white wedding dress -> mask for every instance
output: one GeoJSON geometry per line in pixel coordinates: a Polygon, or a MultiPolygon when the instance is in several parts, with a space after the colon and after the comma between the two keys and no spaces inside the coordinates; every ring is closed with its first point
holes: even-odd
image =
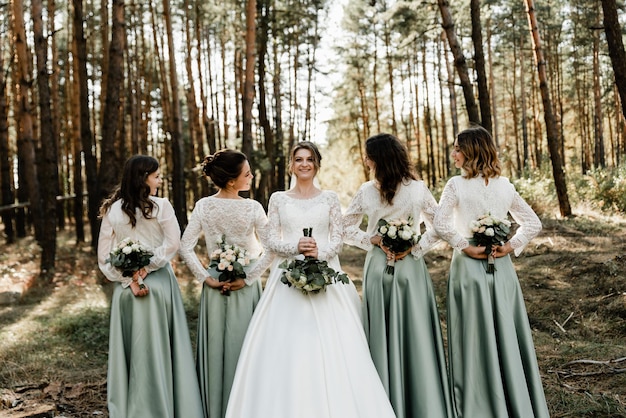
{"type": "Polygon", "coordinates": [[[352,281],[348,284],[334,283],[318,294],[306,295],[280,281],[281,270],[277,267],[283,260],[297,255],[297,244],[305,228],[312,228],[318,247],[319,259],[326,260],[336,270],[341,270],[337,255],[342,245],[342,220],[339,202],[335,192],[324,191],[313,199],[301,200],[292,198],[283,192],[273,193],[269,206],[269,237],[265,247],[277,255],[261,299],[250,323],[239,359],[225,418],[390,418],[395,416],[371,358],[360,318],[360,299],[352,281]]]}

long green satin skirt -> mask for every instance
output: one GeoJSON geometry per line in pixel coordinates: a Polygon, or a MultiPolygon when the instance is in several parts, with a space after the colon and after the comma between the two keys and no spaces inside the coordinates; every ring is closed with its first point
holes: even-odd
{"type": "Polygon", "coordinates": [[[201,297],[198,322],[197,351],[197,372],[205,418],[222,418],[225,414],[239,356],[243,342],[248,326],[261,295],[261,285],[259,280],[250,285],[236,291],[231,292],[230,296],[226,296],[204,284],[201,297]]]}
{"type": "Polygon", "coordinates": [[[386,274],[386,256],[380,248],[376,247],[367,253],[364,270],[364,324],[372,358],[398,418],[440,418],[453,417],[440,320],[431,279],[423,259],[416,259],[410,255],[396,262],[394,274],[386,274]]]}
{"type": "Polygon", "coordinates": [[[119,283],[115,286],[111,306],[107,391],[109,414],[110,418],[189,418],[202,417],[202,409],[187,322],[178,283],[170,265],[148,275],[145,281],[150,293],[143,297],[135,297],[129,287],[125,289],[119,283]]]}
{"type": "Polygon", "coordinates": [[[473,259],[456,250],[452,258],[448,288],[448,340],[450,371],[455,407],[459,418],[505,418],[509,417],[530,418],[549,417],[526,310],[517,275],[509,256],[495,259],[495,274],[486,274],[486,260],[473,259]]]}

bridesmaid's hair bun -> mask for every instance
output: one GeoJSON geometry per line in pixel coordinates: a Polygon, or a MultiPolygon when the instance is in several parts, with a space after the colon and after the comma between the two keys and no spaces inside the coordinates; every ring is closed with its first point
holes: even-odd
{"type": "Polygon", "coordinates": [[[247,157],[242,153],[238,151],[229,149],[224,149],[216,152],[215,154],[206,156],[202,164],[202,170],[205,175],[210,178],[215,185],[222,189],[226,187],[229,181],[235,179],[240,175],[244,162],[247,161],[247,157]]]}

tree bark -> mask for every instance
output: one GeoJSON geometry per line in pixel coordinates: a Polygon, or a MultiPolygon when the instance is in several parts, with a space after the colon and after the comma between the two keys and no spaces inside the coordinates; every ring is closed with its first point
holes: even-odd
{"type": "Polygon", "coordinates": [[[176,61],[176,51],[174,47],[174,43],[169,0],[163,0],[163,13],[165,20],[167,35],[169,62],[169,74],[172,100],[171,103],[171,121],[170,130],[172,145],[172,159],[173,163],[172,172],[172,203],[181,229],[185,228],[187,224],[187,215],[184,172],[185,152],[182,134],[182,123],[180,113],[180,103],[178,89],[178,79],[176,61]]]}
{"type": "Polygon", "coordinates": [[[40,180],[42,203],[42,214],[46,220],[43,224],[42,236],[40,241],[41,247],[40,272],[46,279],[51,280],[54,272],[56,249],[57,213],[57,203],[56,199],[59,190],[57,138],[52,119],[51,98],[48,69],[48,43],[44,33],[42,14],[42,0],[32,0],[32,13],[36,60],[38,96],[39,102],[41,157],[39,174],[40,180]]]}
{"type": "Polygon", "coordinates": [[[562,157],[559,151],[558,136],[558,132],[555,118],[553,113],[546,71],[546,62],[543,55],[541,39],[539,33],[537,20],[535,14],[534,0],[525,0],[530,30],[534,46],[534,50],[543,105],[546,130],[548,144],[553,171],[553,175],[558,198],[561,216],[566,217],[571,216],[572,212],[570,207],[563,167],[562,157]]]}
{"type": "Polygon", "coordinates": [[[626,118],[626,53],[624,47],[622,35],[622,29],[618,19],[618,14],[615,0],[601,0],[604,18],[603,16],[604,29],[610,57],[613,69],[615,80],[619,95],[621,104],[622,115],[626,118]]]}
{"type": "Polygon", "coordinates": [[[248,156],[248,158],[252,158],[253,145],[252,130],[252,108],[254,100],[255,90],[255,77],[256,35],[256,0],[247,0],[246,7],[246,25],[245,48],[245,68],[243,84],[242,101],[242,120],[243,124],[242,141],[242,152],[248,156]]]}
{"type": "MultiPolygon", "coordinates": [[[[101,148],[101,161],[98,173],[98,204],[112,192],[120,180],[126,153],[124,141],[120,140],[118,133],[120,122],[121,100],[120,96],[123,85],[124,69],[125,29],[125,22],[124,15],[125,5],[124,0],[113,0],[111,40],[109,46],[108,77],[103,117],[101,148]]],[[[99,223],[94,237],[96,240],[99,233],[99,223]]]]}
{"type": "Polygon", "coordinates": [[[18,132],[17,142],[18,146],[19,163],[21,167],[20,178],[25,180],[25,184],[20,184],[20,189],[25,189],[29,200],[29,208],[35,231],[36,240],[41,243],[43,231],[43,214],[40,189],[38,180],[36,154],[34,139],[34,119],[31,104],[31,90],[33,82],[31,75],[32,63],[30,59],[27,46],[23,13],[23,4],[21,0],[11,0],[12,19],[12,34],[14,41],[15,54],[16,54],[14,78],[16,113],[18,132]]]}
{"type": "Polygon", "coordinates": [[[471,0],[470,3],[472,27],[472,37],[474,48],[474,54],[475,68],[477,76],[478,93],[481,117],[481,122],[483,127],[490,132],[492,132],[492,126],[491,105],[489,88],[487,80],[485,60],[483,47],[482,28],[480,9],[480,0],[471,0]]]}
{"type": "MultiPolygon", "coordinates": [[[[87,64],[87,44],[84,34],[84,20],[82,0],[73,0],[74,12],[74,39],[76,51],[76,76],[79,92],[80,136],[80,148],[74,147],[76,151],[82,151],[85,167],[85,171],[88,200],[88,216],[91,232],[92,248],[96,247],[99,224],[98,219],[99,199],[98,194],[97,161],[94,148],[94,139],[91,127],[87,64]]],[[[75,173],[80,173],[80,154],[75,154],[75,173]]],[[[75,204],[82,206],[82,186],[80,187],[80,195],[76,195],[77,202],[75,204]]],[[[78,178],[74,178],[74,182],[82,182],[82,174],[78,178]]]]}
{"type": "MultiPolygon", "coordinates": [[[[14,191],[12,187],[13,182],[12,169],[10,161],[10,153],[8,129],[8,105],[7,82],[5,75],[5,70],[0,71],[0,185],[1,205],[9,205],[14,203],[14,191]]],[[[4,227],[5,243],[10,244],[15,241],[15,231],[13,225],[13,211],[4,211],[0,214],[4,227]]],[[[4,55],[2,33],[0,33],[0,69],[4,69],[4,55]]]]}
{"type": "Polygon", "coordinates": [[[445,31],[452,54],[454,58],[455,67],[459,76],[467,109],[468,118],[471,123],[481,124],[478,107],[476,103],[470,78],[466,59],[465,58],[462,49],[455,32],[455,25],[450,12],[448,0],[439,0],[437,1],[442,17],[442,26],[445,31]]]}

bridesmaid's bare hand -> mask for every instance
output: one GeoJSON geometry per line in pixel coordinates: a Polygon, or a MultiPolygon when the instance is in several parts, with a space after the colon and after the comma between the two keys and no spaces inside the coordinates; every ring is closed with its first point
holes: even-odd
{"type": "Polygon", "coordinates": [[[476,246],[470,245],[462,250],[466,255],[472,258],[477,259],[487,259],[488,255],[485,253],[486,247],[484,246],[476,246]]]}
{"type": "Polygon", "coordinates": [[[148,295],[149,291],[148,287],[144,284],[140,285],[137,281],[132,281],[130,285],[131,290],[136,297],[142,297],[148,295]]]}

